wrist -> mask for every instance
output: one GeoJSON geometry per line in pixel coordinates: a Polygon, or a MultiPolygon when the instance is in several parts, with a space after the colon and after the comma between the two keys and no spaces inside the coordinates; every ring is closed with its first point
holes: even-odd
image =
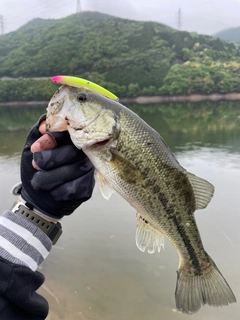
{"type": "MultiPolygon", "coordinates": [[[[21,194],[23,193],[22,183],[20,182],[19,182],[15,184],[10,191],[13,195],[18,196],[18,198],[16,201],[16,203],[20,202],[24,203],[22,204],[33,211],[33,212],[47,220],[56,223],[62,218],[60,217],[54,217],[42,212],[40,208],[38,209],[33,205],[31,205],[23,198],[21,194]]],[[[14,205],[11,207],[13,208],[15,204],[14,202],[14,205]]]]}
{"type": "Polygon", "coordinates": [[[31,223],[37,227],[44,233],[45,233],[52,242],[53,245],[57,242],[62,233],[62,229],[61,225],[58,221],[57,219],[51,218],[41,213],[33,208],[30,209],[25,201],[20,197],[17,201],[18,202],[15,202],[10,210],[17,215],[21,217],[31,223]]]}
{"type": "Polygon", "coordinates": [[[13,205],[12,208],[13,208],[15,204],[19,203],[19,202],[30,210],[34,212],[37,215],[41,217],[50,222],[56,223],[60,221],[62,219],[58,218],[55,218],[46,214],[45,214],[36,208],[35,209],[34,205],[30,205],[28,202],[23,199],[21,195],[19,197],[13,205]]]}

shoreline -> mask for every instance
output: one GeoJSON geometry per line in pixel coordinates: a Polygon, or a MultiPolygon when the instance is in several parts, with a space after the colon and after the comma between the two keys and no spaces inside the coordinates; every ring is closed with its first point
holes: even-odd
{"type": "MultiPolygon", "coordinates": [[[[199,94],[184,95],[166,96],[148,96],[130,97],[120,98],[120,103],[125,103],[148,104],[160,103],[179,102],[190,102],[213,101],[236,101],[240,100],[240,93],[235,92],[235,93],[220,94],[218,93],[205,95],[199,94]]],[[[25,105],[31,107],[35,107],[47,105],[49,101],[9,101],[7,102],[0,102],[0,106],[14,106],[25,105]]]]}
{"type": "Polygon", "coordinates": [[[7,106],[14,106],[12,107],[23,106],[23,105],[26,106],[33,107],[44,106],[48,105],[49,101],[9,101],[7,102],[0,102],[0,107],[7,106]]]}
{"type": "Polygon", "coordinates": [[[121,97],[120,102],[134,103],[141,104],[145,104],[149,103],[149,104],[169,102],[191,102],[212,101],[236,101],[240,100],[240,93],[235,92],[235,93],[220,94],[218,93],[210,94],[206,95],[198,94],[185,95],[163,96],[143,96],[128,98],[122,98],[121,97]]]}

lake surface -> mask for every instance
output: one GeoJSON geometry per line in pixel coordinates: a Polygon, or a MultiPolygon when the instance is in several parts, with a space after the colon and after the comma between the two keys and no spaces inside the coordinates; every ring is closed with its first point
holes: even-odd
{"type": "MultiPolygon", "coordinates": [[[[50,303],[50,313],[48,319],[81,320],[173,320],[177,319],[210,320],[240,319],[240,199],[239,195],[240,185],[240,113],[239,102],[205,103],[198,104],[169,104],[128,106],[160,133],[181,164],[189,171],[211,182],[215,187],[215,195],[207,208],[195,213],[197,222],[206,250],[214,260],[234,291],[239,303],[222,308],[204,307],[197,313],[191,316],[181,314],[175,310],[174,295],[178,262],[177,254],[170,244],[166,241],[165,249],[152,255],[140,252],[135,245],[135,233],[136,225],[135,210],[115,193],[109,201],[104,200],[96,186],[92,199],[78,208],[74,214],[62,220],[64,233],[40,269],[46,277],[46,281],[40,291],[50,303]]],[[[28,130],[46,108],[0,107],[0,174],[1,212],[10,207],[15,199],[8,191],[19,179],[20,154],[28,130]]]]}

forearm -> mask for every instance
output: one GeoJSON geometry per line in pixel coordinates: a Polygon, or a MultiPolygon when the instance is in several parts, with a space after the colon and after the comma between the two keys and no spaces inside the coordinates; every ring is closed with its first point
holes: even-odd
{"type": "Polygon", "coordinates": [[[46,257],[49,253],[52,247],[51,240],[40,229],[29,222],[10,211],[5,211],[0,217],[0,306],[0,320],[10,320],[28,319],[41,320],[45,319],[48,313],[48,304],[46,300],[35,292],[41,286],[44,281],[44,276],[38,272],[35,271],[37,267],[46,257]]]}
{"type": "Polygon", "coordinates": [[[5,211],[0,218],[0,256],[12,263],[29,267],[31,270],[35,271],[40,263],[47,257],[51,249],[52,245],[51,241],[45,233],[32,223],[10,211],[5,211]]]}

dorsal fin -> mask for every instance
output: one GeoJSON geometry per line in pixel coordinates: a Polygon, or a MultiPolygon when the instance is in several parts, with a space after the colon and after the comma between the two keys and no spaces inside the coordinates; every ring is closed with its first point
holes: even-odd
{"type": "Polygon", "coordinates": [[[139,249],[143,252],[147,249],[148,254],[149,253],[154,253],[156,249],[159,253],[160,251],[162,246],[164,249],[164,237],[160,232],[155,229],[144,219],[143,219],[141,215],[137,213],[137,219],[136,240],[136,244],[139,249]]]}
{"type": "Polygon", "coordinates": [[[210,201],[214,193],[214,186],[210,183],[207,181],[203,179],[198,177],[191,173],[186,171],[186,175],[187,175],[191,184],[195,196],[195,200],[196,210],[198,209],[202,209],[206,207],[210,201]]]}

